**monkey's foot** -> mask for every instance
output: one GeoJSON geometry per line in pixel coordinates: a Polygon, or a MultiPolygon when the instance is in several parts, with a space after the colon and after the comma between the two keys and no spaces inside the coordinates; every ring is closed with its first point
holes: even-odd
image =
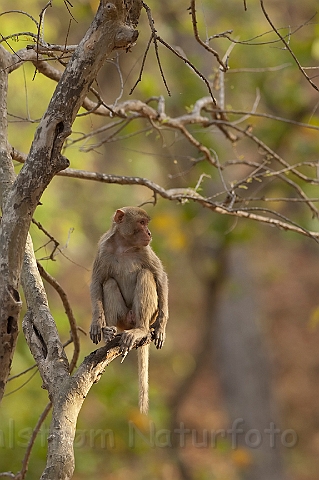
{"type": "Polygon", "coordinates": [[[137,344],[141,342],[147,338],[149,334],[148,332],[142,329],[134,329],[130,330],[127,330],[123,332],[121,336],[120,345],[121,353],[126,356],[127,353],[137,344]]]}
{"type": "Polygon", "coordinates": [[[113,339],[117,333],[117,328],[114,326],[108,327],[108,326],[102,328],[103,339],[105,343],[107,343],[113,339]]]}

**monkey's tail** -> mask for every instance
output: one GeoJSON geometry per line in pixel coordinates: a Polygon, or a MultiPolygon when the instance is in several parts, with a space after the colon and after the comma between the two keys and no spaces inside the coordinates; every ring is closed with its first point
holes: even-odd
{"type": "Polygon", "coordinates": [[[138,359],[138,367],[139,389],[139,408],[141,413],[146,414],[148,413],[149,399],[148,384],[149,384],[148,380],[149,362],[149,343],[137,349],[138,359]]]}

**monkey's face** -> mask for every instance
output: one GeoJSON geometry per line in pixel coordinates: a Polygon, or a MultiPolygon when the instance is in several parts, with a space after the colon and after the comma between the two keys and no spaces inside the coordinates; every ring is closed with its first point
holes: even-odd
{"type": "Polygon", "coordinates": [[[151,238],[151,233],[148,227],[148,219],[144,218],[140,218],[142,219],[137,219],[136,222],[132,238],[133,242],[135,246],[147,246],[151,242],[152,236],[151,238]]]}
{"type": "Polygon", "coordinates": [[[152,239],[150,230],[149,230],[148,226],[150,218],[144,210],[137,207],[124,207],[121,209],[117,210],[114,217],[114,221],[116,225],[116,229],[126,244],[131,247],[144,247],[149,245],[152,239]]]}

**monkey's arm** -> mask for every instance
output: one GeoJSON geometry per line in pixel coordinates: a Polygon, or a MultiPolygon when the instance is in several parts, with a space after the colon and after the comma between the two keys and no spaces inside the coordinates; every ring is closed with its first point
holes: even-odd
{"type": "Polygon", "coordinates": [[[154,253],[154,266],[153,273],[156,284],[157,293],[158,299],[158,311],[156,319],[152,326],[152,339],[157,349],[161,349],[165,341],[166,335],[166,326],[168,318],[168,278],[158,257],[154,253]]]}
{"type": "Polygon", "coordinates": [[[90,287],[90,291],[92,307],[92,321],[90,329],[90,337],[93,343],[97,344],[101,341],[102,335],[102,328],[106,326],[105,316],[104,312],[103,303],[103,292],[102,277],[100,269],[100,264],[99,255],[96,256],[93,267],[92,279],[90,287]]]}
{"type": "Polygon", "coordinates": [[[152,339],[157,349],[161,349],[165,341],[166,335],[166,326],[168,318],[168,283],[166,274],[164,274],[160,282],[156,282],[157,284],[158,300],[158,312],[157,317],[152,327],[152,339]]]}

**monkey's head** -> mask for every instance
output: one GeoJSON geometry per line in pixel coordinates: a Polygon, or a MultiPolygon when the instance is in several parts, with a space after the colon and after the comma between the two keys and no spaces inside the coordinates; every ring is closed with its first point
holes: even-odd
{"type": "Polygon", "coordinates": [[[115,226],[116,230],[127,243],[129,246],[140,247],[149,245],[152,239],[150,230],[148,229],[148,225],[150,218],[146,212],[146,211],[138,207],[122,207],[115,212],[113,219],[113,225],[115,226]]]}

